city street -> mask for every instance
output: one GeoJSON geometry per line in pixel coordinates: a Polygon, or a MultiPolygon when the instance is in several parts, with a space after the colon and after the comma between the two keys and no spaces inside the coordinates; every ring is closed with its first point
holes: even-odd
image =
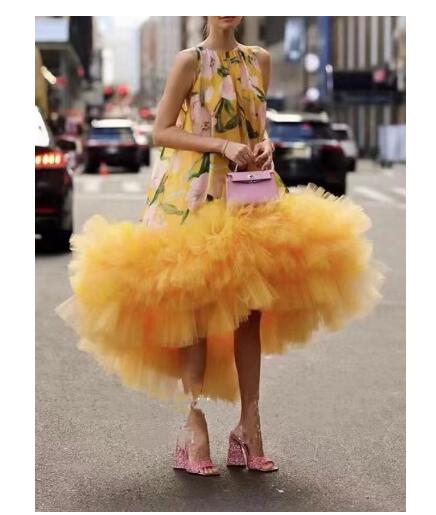
{"type": "MultiPolygon", "coordinates": [[[[143,393],[122,388],[115,377],[107,375],[90,356],[77,350],[75,334],[54,314],[54,307],[71,294],[66,272],[71,255],[39,250],[36,257],[36,510],[44,511],[405,511],[405,166],[379,169],[371,161],[360,161],[357,172],[348,175],[348,194],[362,206],[374,221],[369,236],[374,242],[375,256],[389,267],[382,302],[368,319],[355,322],[341,332],[319,335],[309,346],[278,357],[265,357],[262,366],[261,401],[262,427],[266,453],[276,461],[280,471],[272,474],[258,474],[244,470],[231,471],[225,468],[228,434],[238,420],[237,407],[212,402],[204,408],[209,422],[212,456],[220,468],[222,476],[206,478],[172,470],[176,433],[183,417],[159,402],[149,400],[143,393]]],[[[149,168],[143,168],[139,174],[113,173],[106,176],[80,174],[75,177],[75,230],[79,230],[88,217],[98,212],[114,220],[123,219],[137,220],[141,216],[149,168]]]]}

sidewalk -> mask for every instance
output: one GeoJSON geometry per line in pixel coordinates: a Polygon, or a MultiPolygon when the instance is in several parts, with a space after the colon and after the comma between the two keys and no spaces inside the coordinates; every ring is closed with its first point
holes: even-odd
{"type": "Polygon", "coordinates": [[[395,163],[389,168],[382,168],[379,162],[375,160],[371,159],[358,159],[357,165],[356,172],[361,173],[365,173],[367,172],[372,173],[376,173],[381,170],[389,170],[401,172],[405,172],[406,168],[406,163],[395,163]]]}

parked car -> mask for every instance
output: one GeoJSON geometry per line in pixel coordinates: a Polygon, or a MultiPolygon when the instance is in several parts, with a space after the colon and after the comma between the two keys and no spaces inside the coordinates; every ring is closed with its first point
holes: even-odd
{"type": "Polygon", "coordinates": [[[86,171],[90,173],[96,173],[101,163],[105,163],[108,165],[123,167],[133,172],[138,172],[141,164],[141,150],[135,138],[133,130],[133,121],[126,119],[110,119],[94,120],[91,124],[91,128],[85,141],[86,171]]]}
{"type": "Polygon", "coordinates": [[[83,142],[80,136],[78,136],[67,134],[63,134],[55,138],[57,147],[61,149],[64,153],[70,167],[74,170],[82,163],[84,159],[83,148],[83,142]]]}
{"type": "Polygon", "coordinates": [[[134,134],[136,141],[139,146],[140,150],[140,156],[141,164],[149,167],[150,161],[151,132],[152,133],[153,125],[145,122],[139,122],[134,127],[134,134]]]}
{"type": "Polygon", "coordinates": [[[62,151],[56,145],[52,134],[36,105],[35,108],[35,127],[36,131],[35,152],[35,233],[62,250],[69,248],[69,240],[73,230],[73,187],[72,172],[62,151]]]}
{"type": "Polygon", "coordinates": [[[310,113],[281,113],[273,111],[267,111],[267,128],[270,139],[275,143],[274,161],[276,169],[286,186],[304,185],[310,183],[320,186],[338,197],[346,193],[346,159],[342,148],[336,139],[326,114],[310,113]]]}
{"type": "Polygon", "coordinates": [[[343,150],[346,158],[348,171],[355,171],[356,167],[356,163],[358,158],[358,148],[351,128],[349,125],[342,123],[332,123],[332,128],[335,134],[336,139],[337,139],[343,150]]]}

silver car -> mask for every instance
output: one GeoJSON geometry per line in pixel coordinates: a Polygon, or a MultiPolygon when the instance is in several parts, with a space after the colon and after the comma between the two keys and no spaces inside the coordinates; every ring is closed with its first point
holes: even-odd
{"type": "Polygon", "coordinates": [[[332,123],[332,128],[338,141],[344,152],[346,158],[347,164],[347,171],[355,171],[356,167],[356,163],[358,158],[358,148],[354,137],[353,132],[350,126],[344,123],[332,123]]]}

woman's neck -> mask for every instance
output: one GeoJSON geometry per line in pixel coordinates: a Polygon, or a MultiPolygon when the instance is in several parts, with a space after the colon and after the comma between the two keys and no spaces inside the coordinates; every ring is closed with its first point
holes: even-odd
{"type": "Polygon", "coordinates": [[[216,50],[220,50],[229,51],[233,49],[239,45],[235,37],[234,29],[227,31],[211,31],[207,38],[200,45],[210,49],[216,50]]]}

